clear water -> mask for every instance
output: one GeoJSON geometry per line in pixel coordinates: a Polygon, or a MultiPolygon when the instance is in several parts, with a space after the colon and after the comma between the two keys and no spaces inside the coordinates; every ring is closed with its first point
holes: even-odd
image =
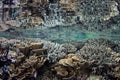
{"type": "Polygon", "coordinates": [[[85,31],[83,32],[80,27],[74,26],[57,26],[55,27],[43,29],[38,28],[24,29],[20,29],[14,30],[7,32],[0,32],[0,37],[13,38],[20,38],[18,37],[25,38],[33,38],[42,39],[50,41],[59,43],[74,42],[80,41],[93,38],[98,38],[102,37],[106,38],[119,39],[120,39],[120,35],[102,34],[104,33],[101,34],[99,33],[94,32],[96,33],[85,32],[85,31]]]}

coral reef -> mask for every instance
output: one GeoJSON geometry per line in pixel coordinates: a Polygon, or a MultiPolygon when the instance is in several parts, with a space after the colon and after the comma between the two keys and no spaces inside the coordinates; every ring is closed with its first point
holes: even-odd
{"type": "Polygon", "coordinates": [[[44,44],[43,48],[49,49],[48,50],[48,60],[52,62],[55,62],[61,58],[63,58],[66,54],[66,49],[61,45],[57,43],[52,43],[48,41],[49,42],[43,42],[44,44]]]}
{"type": "MultiPolygon", "coordinates": [[[[24,80],[31,78],[35,78],[39,80],[52,80],[50,79],[59,80],[105,80],[119,80],[120,78],[120,54],[119,47],[120,49],[119,43],[120,42],[116,40],[102,39],[104,38],[96,39],[92,39],[81,42],[74,43],[64,44],[60,45],[60,44],[49,42],[51,41],[37,40],[27,39],[17,40],[13,39],[9,40],[3,38],[1,41],[2,44],[7,44],[11,47],[10,48],[8,55],[7,54],[9,60],[10,59],[12,62],[9,67],[8,70],[10,77],[9,79],[24,80]]],[[[5,45],[1,45],[2,47],[6,49],[5,45]]],[[[2,76],[2,71],[1,74],[2,76]]]]}
{"type": "MultiPolygon", "coordinates": [[[[30,57],[20,64],[19,62],[19,64],[14,67],[16,68],[11,68],[10,71],[11,74],[10,75],[11,78],[16,78],[17,80],[21,80],[28,76],[34,76],[35,71],[43,65],[46,60],[47,59],[43,57],[31,56],[30,57]]],[[[11,65],[10,67],[12,67],[11,65]]]]}
{"type": "MultiPolygon", "coordinates": [[[[4,21],[4,23],[0,23],[0,28],[2,28],[1,31],[5,31],[10,28],[14,28],[18,27],[26,29],[31,28],[38,26],[39,26],[39,28],[55,27],[57,25],[72,25],[79,26],[82,30],[87,31],[97,32],[101,33],[102,32],[110,34],[110,33],[119,35],[119,31],[120,29],[118,23],[119,25],[119,17],[120,17],[119,13],[119,9],[120,3],[119,5],[119,0],[96,0],[98,1],[94,0],[55,0],[51,1],[47,0],[39,0],[35,1],[18,1],[17,7],[16,7],[12,9],[16,9],[16,11],[10,14],[14,15],[13,17],[9,17],[14,19],[15,17],[15,20],[12,20],[4,21]],[[4,26],[6,27],[3,27],[4,26]],[[13,27],[14,26],[16,27],[13,27]]],[[[9,10],[5,12],[7,16],[8,16],[9,10]]]]}
{"type": "Polygon", "coordinates": [[[0,80],[120,80],[120,25],[120,0],[0,0],[0,80]],[[54,43],[58,41],[60,43],[54,43]]]}

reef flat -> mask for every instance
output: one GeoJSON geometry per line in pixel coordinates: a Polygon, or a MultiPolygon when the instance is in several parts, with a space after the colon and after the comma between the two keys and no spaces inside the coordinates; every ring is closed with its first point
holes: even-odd
{"type": "MultiPolygon", "coordinates": [[[[8,54],[1,55],[0,57],[5,57],[5,55],[7,55],[7,56],[10,61],[8,66],[9,66],[8,70],[7,70],[9,74],[8,78],[11,80],[13,79],[18,80],[33,80],[34,78],[38,80],[85,80],[119,80],[120,78],[120,41],[115,40],[111,40],[102,38],[96,39],[91,39],[79,42],[66,44],[61,44],[55,43],[48,41],[42,40],[22,39],[8,39],[2,38],[0,39],[1,51],[2,49],[6,50],[8,49],[7,47],[9,46],[8,54]]],[[[3,76],[1,71],[1,76],[3,76]]]]}
{"type": "Polygon", "coordinates": [[[0,80],[120,80],[120,0],[0,0],[0,80]]]}

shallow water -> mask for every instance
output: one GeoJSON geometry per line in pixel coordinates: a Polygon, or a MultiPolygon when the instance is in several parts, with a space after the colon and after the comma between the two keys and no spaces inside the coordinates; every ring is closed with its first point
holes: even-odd
{"type": "Polygon", "coordinates": [[[42,39],[50,41],[59,43],[74,42],[80,41],[93,38],[101,38],[101,37],[113,39],[120,39],[120,35],[104,34],[105,33],[101,34],[103,33],[99,34],[101,33],[85,32],[85,31],[83,32],[80,27],[72,26],[55,26],[57,27],[53,27],[44,29],[37,28],[23,29],[19,29],[6,32],[0,32],[0,37],[13,38],[19,38],[17,37],[25,38],[33,38],[42,39]]]}

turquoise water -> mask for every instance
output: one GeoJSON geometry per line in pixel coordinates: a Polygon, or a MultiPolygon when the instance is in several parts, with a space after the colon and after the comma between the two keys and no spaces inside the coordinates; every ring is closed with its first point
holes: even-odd
{"type": "Polygon", "coordinates": [[[67,27],[69,26],[57,26],[55,27],[43,29],[37,28],[25,29],[21,29],[13,30],[9,32],[0,32],[0,37],[13,38],[20,38],[18,37],[23,38],[33,38],[42,39],[54,42],[60,43],[71,42],[75,42],[84,40],[94,38],[98,38],[102,37],[106,38],[119,39],[120,39],[120,35],[116,35],[106,34],[108,35],[104,34],[100,34],[95,32],[96,33],[85,32],[85,31],[83,32],[80,27],[72,26],[67,27]]]}

